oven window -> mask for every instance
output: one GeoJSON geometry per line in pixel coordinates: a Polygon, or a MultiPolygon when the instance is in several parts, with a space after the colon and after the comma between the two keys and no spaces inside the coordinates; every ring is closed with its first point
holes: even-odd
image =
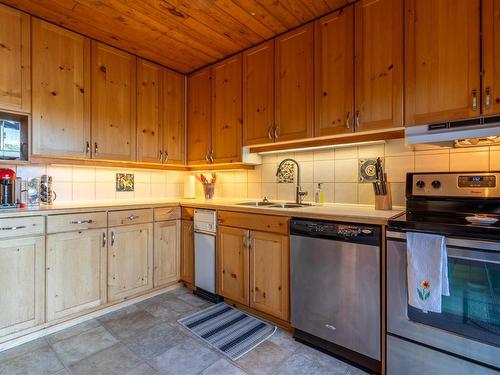
{"type": "Polygon", "coordinates": [[[490,344],[500,346],[500,264],[491,261],[463,258],[456,258],[449,255],[448,262],[450,296],[442,296],[442,313],[425,313],[420,310],[408,305],[408,318],[413,321],[428,325],[452,332],[490,344]]]}

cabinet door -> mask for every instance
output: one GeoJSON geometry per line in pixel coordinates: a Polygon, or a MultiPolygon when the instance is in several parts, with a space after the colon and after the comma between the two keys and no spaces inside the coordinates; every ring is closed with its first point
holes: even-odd
{"type": "Polygon", "coordinates": [[[188,77],[188,82],[187,105],[188,111],[187,134],[187,154],[188,164],[206,164],[208,161],[208,155],[211,149],[211,138],[212,134],[211,125],[211,67],[206,68],[194,73],[188,77]]]}
{"type": "Polygon", "coordinates": [[[405,77],[405,125],[423,124],[479,116],[480,112],[480,0],[459,1],[449,0],[407,0],[405,15],[406,36],[405,47],[406,60],[405,77]]]}
{"type": "Polygon", "coordinates": [[[119,301],[141,292],[147,291],[153,287],[153,224],[141,224],[118,227],[108,229],[109,236],[108,267],[109,272],[108,277],[108,297],[109,301],[119,301]]]}
{"type": "Polygon", "coordinates": [[[182,224],[181,233],[182,237],[181,242],[181,279],[187,283],[194,285],[194,226],[192,220],[182,220],[182,224]]]}
{"type": "Polygon", "coordinates": [[[171,221],[158,222],[154,224],[154,287],[159,287],[178,282],[180,278],[180,226],[177,220],[169,220],[171,221]]]}
{"type": "Polygon", "coordinates": [[[93,229],[74,232],[52,234],[47,236],[47,320],[49,321],[80,313],[107,303],[107,256],[106,229],[93,229]]]}
{"type": "Polygon", "coordinates": [[[287,141],[309,137],[313,136],[313,82],[314,78],[313,71],[313,47],[314,31],[313,22],[296,29],[275,39],[276,55],[275,73],[276,77],[276,102],[275,106],[276,136],[276,141],[287,141]]]}
{"type": "Polygon", "coordinates": [[[500,67],[499,63],[500,59],[500,0],[488,0],[482,2],[483,22],[483,96],[483,101],[482,106],[483,110],[483,114],[487,115],[500,114],[500,67]]]}
{"type": "Polygon", "coordinates": [[[403,0],[361,0],[355,4],[355,125],[357,131],[364,131],[395,127],[401,127],[403,122],[403,19],[403,0]]]}
{"type": "Polygon", "coordinates": [[[163,68],[162,75],[161,98],[160,113],[163,132],[163,151],[164,163],[171,164],[184,164],[185,158],[185,76],[163,68]]]}
{"type": "Polygon", "coordinates": [[[250,237],[250,306],[256,309],[274,316],[283,320],[289,320],[289,245],[288,236],[270,233],[251,231],[250,237]]]}
{"type": "Polygon", "coordinates": [[[99,159],[105,159],[129,161],[135,159],[136,139],[136,57],[106,45],[92,41],[92,119],[93,157],[99,159]]]}
{"type": "Polygon", "coordinates": [[[32,57],[35,63],[32,68],[33,91],[32,96],[33,113],[32,126],[32,151],[34,155],[81,157],[90,158],[90,39],[37,19],[32,19],[32,57]]]}
{"type": "Polygon", "coordinates": [[[248,277],[249,265],[249,256],[248,241],[249,231],[243,229],[221,226],[219,226],[217,236],[217,284],[218,294],[240,303],[249,305],[249,281],[248,277]]]}
{"type": "Polygon", "coordinates": [[[325,136],[352,132],[354,128],[353,123],[354,75],[353,71],[354,59],[354,11],[353,6],[349,6],[322,18],[315,23],[315,91],[316,95],[315,108],[315,136],[325,136]]]}
{"type": "Polygon", "coordinates": [[[12,8],[0,5],[0,43],[2,47],[0,50],[0,109],[17,111],[29,113],[31,100],[30,63],[30,16],[12,8]]]}
{"type": "Polygon", "coordinates": [[[243,64],[243,146],[272,142],[274,139],[273,129],[274,125],[274,40],[271,40],[246,51],[242,53],[243,64]]]}
{"type": "Polygon", "coordinates": [[[45,301],[44,297],[45,289],[45,237],[25,237],[0,241],[0,307],[0,337],[41,324],[44,320],[44,311],[45,301]]]}
{"type": "Polygon", "coordinates": [[[140,59],[137,62],[137,161],[146,162],[161,163],[162,159],[160,152],[161,150],[162,136],[159,107],[160,101],[160,79],[162,67],[153,63],[140,59]]]}
{"type": "Polygon", "coordinates": [[[212,68],[212,80],[213,86],[212,91],[213,95],[212,104],[213,111],[212,132],[212,146],[214,162],[221,163],[229,163],[241,161],[242,146],[242,103],[241,99],[242,89],[242,84],[241,80],[242,68],[241,53],[235,56],[216,64],[212,68]]]}

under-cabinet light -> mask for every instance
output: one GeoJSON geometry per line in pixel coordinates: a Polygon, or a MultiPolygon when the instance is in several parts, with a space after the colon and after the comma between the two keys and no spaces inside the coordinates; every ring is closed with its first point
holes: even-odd
{"type": "Polygon", "coordinates": [[[310,147],[300,148],[292,148],[284,150],[268,151],[258,153],[259,155],[270,154],[277,154],[293,152],[298,152],[315,151],[329,149],[342,148],[358,146],[364,146],[380,144],[384,144],[387,142],[384,140],[380,140],[378,141],[358,142],[342,144],[328,145],[310,147]]]}

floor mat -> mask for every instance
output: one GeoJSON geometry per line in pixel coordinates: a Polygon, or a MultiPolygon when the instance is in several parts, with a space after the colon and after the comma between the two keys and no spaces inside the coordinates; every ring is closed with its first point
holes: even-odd
{"type": "Polygon", "coordinates": [[[233,360],[237,360],[273,335],[277,327],[245,313],[224,303],[220,303],[204,310],[178,320],[179,323],[213,347],[219,350],[233,360]]]}

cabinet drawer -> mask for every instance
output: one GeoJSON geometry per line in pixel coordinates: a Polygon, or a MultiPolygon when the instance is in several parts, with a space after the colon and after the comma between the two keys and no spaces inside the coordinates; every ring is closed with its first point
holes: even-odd
{"type": "Polygon", "coordinates": [[[90,212],[86,213],[54,215],[52,215],[47,217],[47,233],[56,233],[98,228],[105,228],[107,225],[107,216],[106,212],[90,212]]]}
{"type": "Polygon", "coordinates": [[[112,211],[108,213],[108,225],[109,227],[125,225],[145,223],[153,222],[153,209],[136,209],[134,210],[112,211]]]}
{"type": "Polygon", "coordinates": [[[33,235],[42,235],[45,233],[44,218],[43,216],[38,216],[34,217],[27,217],[5,218],[0,219],[0,238],[16,237],[20,236],[33,235]]]}
{"type": "Polygon", "coordinates": [[[171,207],[155,208],[154,211],[154,220],[157,221],[164,221],[171,220],[180,219],[181,215],[181,210],[179,206],[175,206],[177,207],[171,207]]]}
{"type": "Polygon", "coordinates": [[[218,211],[217,216],[217,221],[218,225],[222,225],[242,228],[246,229],[263,231],[284,234],[288,234],[288,217],[267,215],[252,214],[226,211],[218,211]]]}

